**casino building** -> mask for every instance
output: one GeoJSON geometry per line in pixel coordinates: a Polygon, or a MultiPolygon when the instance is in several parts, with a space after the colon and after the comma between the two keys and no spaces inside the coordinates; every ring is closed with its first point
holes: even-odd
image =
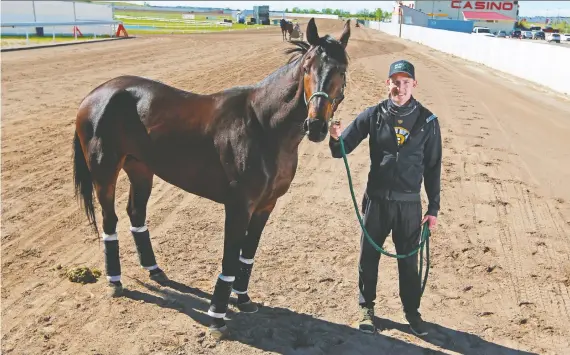
{"type": "MultiPolygon", "coordinates": [[[[427,15],[428,19],[446,20],[473,21],[475,26],[488,27],[493,33],[502,30],[509,32],[513,30],[515,22],[518,20],[519,8],[519,1],[468,1],[452,0],[450,1],[396,1],[394,12],[396,15],[401,5],[420,12],[427,15]]],[[[397,20],[397,15],[393,17],[397,20]]]]}

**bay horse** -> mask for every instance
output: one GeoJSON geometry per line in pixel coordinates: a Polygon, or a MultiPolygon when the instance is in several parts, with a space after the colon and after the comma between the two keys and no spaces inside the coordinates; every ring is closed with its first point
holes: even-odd
{"type": "Polygon", "coordinates": [[[284,41],[286,41],[286,34],[289,33],[289,41],[291,41],[291,34],[293,31],[293,23],[282,18],[280,21],[280,27],[282,32],[283,40],[284,41]]]}
{"type": "Polygon", "coordinates": [[[339,40],[327,35],[319,37],[314,18],[307,25],[307,42],[293,40],[294,47],[285,50],[291,57],[287,63],[255,85],[235,87],[207,95],[184,91],[153,80],[135,76],[121,76],[110,80],[93,89],[82,101],[78,110],[73,144],[75,192],[94,230],[98,234],[93,197],[95,193],[101,207],[106,275],[111,297],[118,297],[123,292],[115,207],[115,187],[120,169],[124,170],[131,182],[127,210],[141,266],[148,270],[151,279],[160,283],[169,280],[156,261],[145,220],[154,175],[185,191],[224,205],[225,213],[223,257],[221,271],[216,281],[208,313],[211,320],[208,331],[219,339],[229,332],[224,319],[232,290],[238,296],[237,309],[246,313],[258,311],[257,305],[250,300],[247,291],[255,254],[265,225],[278,199],[287,192],[295,175],[298,162],[298,146],[306,135],[311,142],[322,142],[327,136],[329,123],[344,97],[348,59],[346,48],[350,35],[350,25],[346,23],[339,40]]]}

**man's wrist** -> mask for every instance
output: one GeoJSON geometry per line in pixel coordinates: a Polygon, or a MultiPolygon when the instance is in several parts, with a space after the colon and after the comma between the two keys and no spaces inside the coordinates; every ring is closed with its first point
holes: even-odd
{"type": "Polygon", "coordinates": [[[436,210],[429,210],[429,208],[427,212],[426,213],[426,217],[427,215],[432,216],[437,218],[438,214],[438,211],[436,210]]]}

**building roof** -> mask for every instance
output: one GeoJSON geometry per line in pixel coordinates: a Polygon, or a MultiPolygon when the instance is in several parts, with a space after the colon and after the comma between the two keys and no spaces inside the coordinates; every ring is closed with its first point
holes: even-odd
{"type": "Polygon", "coordinates": [[[499,13],[495,12],[490,12],[468,11],[463,11],[463,14],[466,20],[502,20],[515,21],[515,19],[499,13]]]}

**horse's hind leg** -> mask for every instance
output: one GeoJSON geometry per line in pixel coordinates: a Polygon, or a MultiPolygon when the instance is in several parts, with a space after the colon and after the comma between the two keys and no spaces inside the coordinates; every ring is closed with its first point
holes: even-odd
{"type": "Polygon", "coordinates": [[[103,154],[95,153],[90,160],[91,162],[91,172],[96,194],[102,210],[103,224],[103,233],[102,238],[104,242],[105,263],[107,279],[111,288],[110,296],[114,297],[121,296],[123,289],[121,279],[121,271],[118,236],[116,230],[118,219],[115,210],[115,189],[118,176],[122,163],[122,159],[118,158],[116,154],[103,154]]]}
{"type": "Polygon", "coordinates": [[[167,281],[167,277],[157,264],[152,246],[148,229],[146,225],[146,216],[147,204],[151,194],[154,174],[145,164],[131,157],[127,157],[124,164],[123,168],[127,174],[131,183],[127,208],[127,212],[129,216],[131,224],[130,229],[134,239],[141,266],[149,271],[150,278],[160,283],[167,281]]]}

